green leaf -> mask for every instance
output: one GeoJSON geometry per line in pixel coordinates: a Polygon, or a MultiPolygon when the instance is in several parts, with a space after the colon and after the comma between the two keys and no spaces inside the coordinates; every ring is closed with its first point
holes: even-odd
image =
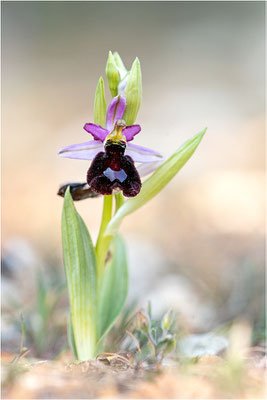
{"type": "Polygon", "coordinates": [[[97,279],[96,260],[95,253],[89,233],[82,219],[76,210],[68,187],[65,196],[62,217],[62,236],[64,260],[68,291],[72,319],[73,333],[75,341],[78,358],[80,360],[87,360],[94,357],[96,344],[96,314],[97,292],[97,279]]]}
{"type": "Polygon", "coordinates": [[[78,360],[78,356],[76,346],[73,329],[71,313],[69,313],[68,320],[68,339],[69,345],[72,351],[72,352],[77,360],[78,360]]]}
{"type": "Polygon", "coordinates": [[[113,236],[117,231],[124,217],[132,213],[144,205],[161,191],[167,184],[180,170],[194,153],[206,131],[205,129],[194,136],[186,142],[169,158],[145,181],[139,194],[135,197],[129,199],[121,206],[109,223],[106,229],[105,236],[113,236]]]}
{"type": "Polygon", "coordinates": [[[106,123],[106,112],[107,110],[105,97],[104,82],[102,77],[100,77],[96,88],[94,104],[94,120],[95,124],[97,124],[103,127],[105,127],[106,123]]]}
{"type": "Polygon", "coordinates": [[[98,325],[99,323],[98,335],[99,341],[105,335],[112,326],[122,310],[126,300],[128,288],[128,273],[126,251],[124,243],[122,239],[119,235],[116,235],[111,243],[110,249],[111,255],[110,260],[106,263],[104,272],[101,278],[99,293],[98,316],[98,325]]]}
{"type": "Polygon", "coordinates": [[[131,69],[129,73],[127,84],[125,90],[126,104],[126,108],[123,117],[127,125],[132,125],[135,121],[141,104],[142,96],[142,83],[141,68],[140,63],[138,58],[136,58],[132,65],[131,69]]]}

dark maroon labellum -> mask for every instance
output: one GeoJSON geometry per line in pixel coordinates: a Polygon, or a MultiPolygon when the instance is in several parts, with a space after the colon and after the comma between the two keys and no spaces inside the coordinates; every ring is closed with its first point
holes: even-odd
{"type": "Polygon", "coordinates": [[[135,197],[140,191],[142,186],[140,177],[137,170],[134,165],[134,162],[130,156],[124,156],[125,148],[125,142],[113,143],[108,141],[105,146],[105,152],[98,153],[92,162],[87,174],[87,182],[88,184],[94,192],[104,195],[111,195],[114,189],[118,189],[122,190],[124,196],[129,197],[135,197]]]}

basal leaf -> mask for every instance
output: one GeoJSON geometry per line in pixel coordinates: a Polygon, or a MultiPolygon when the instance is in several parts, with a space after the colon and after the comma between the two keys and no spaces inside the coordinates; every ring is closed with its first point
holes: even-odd
{"type": "Polygon", "coordinates": [[[77,353],[79,360],[88,360],[94,356],[96,343],[96,314],[97,292],[97,279],[96,260],[95,253],[89,233],[82,219],[76,210],[68,188],[65,195],[62,219],[62,236],[64,260],[72,319],[72,324],[77,353]]]}
{"type": "Polygon", "coordinates": [[[128,273],[126,253],[124,242],[120,236],[116,235],[113,239],[110,249],[111,255],[111,259],[105,264],[105,269],[101,278],[99,293],[98,316],[98,335],[99,341],[105,335],[112,326],[122,310],[126,300],[128,288],[128,273]]]}
{"type": "Polygon", "coordinates": [[[140,208],[160,192],[167,184],[180,170],[194,153],[207,130],[205,129],[187,141],[170,157],[143,183],[140,193],[135,197],[128,199],[119,209],[109,223],[106,230],[105,235],[110,236],[114,235],[117,231],[124,217],[132,213],[140,208]]]}
{"type": "Polygon", "coordinates": [[[72,318],[71,313],[69,313],[68,320],[68,339],[69,345],[72,351],[72,352],[77,360],[79,359],[77,352],[75,340],[74,335],[72,322],[72,318]]]}

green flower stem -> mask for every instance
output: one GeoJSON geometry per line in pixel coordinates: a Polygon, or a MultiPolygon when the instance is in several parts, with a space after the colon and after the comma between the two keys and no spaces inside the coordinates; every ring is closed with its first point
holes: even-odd
{"type": "Polygon", "coordinates": [[[104,237],[104,233],[107,226],[112,217],[112,204],[113,196],[111,195],[105,195],[104,198],[103,206],[102,219],[100,228],[96,245],[97,270],[98,272],[98,281],[102,274],[110,241],[111,237],[104,237]]]}
{"type": "Polygon", "coordinates": [[[122,206],[124,202],[124,198],[121,191],[120,193],[119,191],[119,193],[115,195],[115,197],[116,211],[114,212],[117,212],[121,206],[122,206]]]}

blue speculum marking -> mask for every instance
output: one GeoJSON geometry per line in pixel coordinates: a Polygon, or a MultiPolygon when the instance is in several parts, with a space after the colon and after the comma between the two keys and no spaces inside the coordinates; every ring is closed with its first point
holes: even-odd
{"type": "Polygon", "coordinates": [[[123,169],[122,169],[119,171],[115,171],[110,168],[108,168],[102,173],[112,182],[116,180],[117,180],[122,183],[123,182],[124,182],[127,177],[127,175],[123,169]]]}

